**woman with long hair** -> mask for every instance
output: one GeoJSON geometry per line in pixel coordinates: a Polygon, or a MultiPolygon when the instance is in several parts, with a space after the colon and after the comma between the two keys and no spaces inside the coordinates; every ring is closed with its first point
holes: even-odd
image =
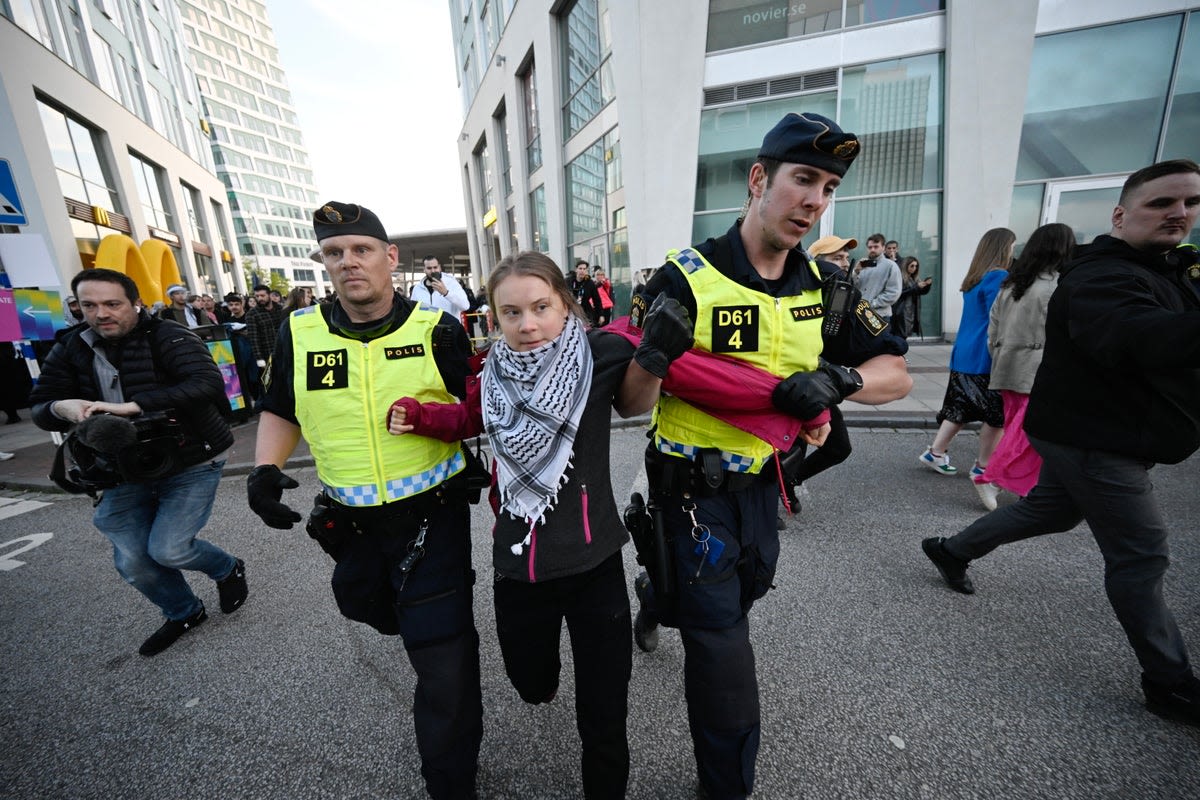
{"type": "Polygon", "coordinates": [[[1057,285],[1060,269],[1071,259],[1075,245],[1075,232],[1066,224],[1052,223],[1038,228],[1031,236],[1021,255],[1014,263],[991,309],[988,333],[988,347],[993,361],[989,389],[1001,392],[1004,415],[1004,434],[988,462],[984,475],[985,480],[1023,497],[1036,485],[1042,460],[1030,444],[1023,430],[1025,412],[1034,378],[1042,359],[1048,303],[1057,285]]]}
{"type": "Polygon", "coordinates": [[[933,281],[932,277],[919,278],[920,262],[915,256],[907,256],[901,262],[902,288],[901,295],[892,308],[892,333],[905,339],[914,334],[921,335],[920,318],[920,298],[930,291],[933,281]]]}
{"type": "Polygon", "coordinates": [[[294,311],[307,307],[312,304],[312,299],[309,288],[301,287],[295,287],[290,290],[283,307],[285,317],[294,311]]]}
{"type": "Polygon", "coordinates": [[[990,310],[1011,263],[1015,234],[1007,228],[995,228],[986,232],[979,242],[967,273],[960,288],[963,294],[963,310],[950,361],[950,374],[942,408],[938,415],[939,428],[932,443],[918,458],[921,463],[942,475],[955,475],[958,469],[951,465],[947,450],[954,437],[967,422],[981,421],[978,456],[970,474],[985,507],[990,511],[996,507],[997,488],[985,480],[984,475],[988,462],[1003,432],[1004,421],[1003,404],[999,392],[989,389],[991,366],[987,335],[990,310]]]}
{"type": "MultiPolygon", "coordinates": [[[[584,314],[555,262],[540,252],[525,251],[503,259],[491,273],[487,287],[488,300],[502,335],[488,350],[479,378],[469,377],[467,403],[458,405],[420,404],[410,397],[396,401],[389,414],[388,429],[398,436],[409,432],[453,441],[486,430],[494,461],[491,501],[498,518],[493,533],[494,599],[498,637],[507,675],[524,702],[551,703],[559,690],[561,626],[566,621],[574,659],[577,725],[581,736],[583,795],[587,798],[623,798],[628,781],[627,700],[632,658],[632,622],[621,551],[629,537],[614,501],[609,464],[611,410],[627,415],[641,410],[621,390],[635,346],[623,336],[587,328],[584,314]]],[[[675,331],[672,359],[690,344],[690,326],[675,331]]],[[[654,307],[644,320],[642,346],[655,337],[654,307]]]]}

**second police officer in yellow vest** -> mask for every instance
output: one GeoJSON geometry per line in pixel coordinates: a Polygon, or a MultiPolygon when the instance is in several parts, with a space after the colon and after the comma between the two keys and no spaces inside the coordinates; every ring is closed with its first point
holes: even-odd
{"type": "Polygon", "coordinates": [[[402,391],[425,401],[451,402],[464,396],[469,346],[463,326],[442,311],[421,307],[394,291],[391,277],[398,255],[378,218],[367,208],[329,201],[314,214],[314,227],[324,264],[337,291],[337,300],[292,314],[280,330],[265,389],[256,445],[256,467],[247,480],[250,506],[271,527],[290,528],[301,516],[281,502],[282,490],[298,484],[280,471],[303,434],[313,454],[322,488],[313,512],[322,522],[309,530],[337,561],[331,584],[341,613],[387,634],[400,634],[417,677],[413,714],[425,786],[431,798],[473,798],[482,726],[478,638],[472,613],[473,574],[464,457],[459,446],[423,437],[393,437],[384,425],[389,405],[402,391]]]}
{"type": "MultiPolygon", "coordinates": [[[[674,397],[662,396],[654,413],[654,435],[646,456],[652,506],[660,510],[674,565],[672,587],[654,586],[643,572],[634,586],[642,606],[634,625],[637,642],[644,651],[656,647],[659,623],[679,628],[684,646],[685,692],[701,794],[714,799],[743,798],[752,791],[760,731],[758,688],[747,615],[753,603],[771,589],[779,552],[776,514],[779,479],[770,446],[674,397]]],[[[695,321],[695,348],[749,362],[783,379],[771,397],[777,409],[806,420],[848,396],[873,404],[903,396],[912,385],[900,354],[857,359],[858,370],[821,362],[823,314],[820,272],[799,247],[802,238],[814,230],[860,145],[831,120],[815,114],[788,114],[767,134],[748,178],[748,200],[744,216],[723,236],[672,255],[634,302],[634,322],[660,293],[679,300],[695,321]]],[[[648,385],[658,380],[647,372],[648,385]]]]}

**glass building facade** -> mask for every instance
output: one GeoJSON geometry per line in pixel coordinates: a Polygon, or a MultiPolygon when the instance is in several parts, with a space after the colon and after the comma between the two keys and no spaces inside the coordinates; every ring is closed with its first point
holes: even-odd
{"type": "MultiPolygon", "coordinates": [[[[460,47],[501,31],[474,75],[463,77],[465,140],[492,142],[486,166],[464,144],[459,150],[468,173],[512,171],[513,192],[499,216],[508,235],[471,243],[482,279],[490,264],[489,243],[531,243],[568,267],[579,257],[607,267],[620,292],[640,269],[660,264],[666,248],[723,234],[736,221],[747,196],[746,179],[764,133],[790,110],[826,114],[858,135],[864,147],[812,238],[834,233],[863,241],[874,232],[899,241],[901,256],[916,256],[939,290],[922,302],[922,330],[952,334],[958,319],[957,288],[983,229],[1006,224],[1024,241],[1039,224],[1060,220],[1075,226],[1081,242],[1105,231],[1121,184],[1130,172],[1159,159],[1196,156],[1200,128],[1200,3],[1151,0],[1134,8],[1076,0],[1025,3],[1007,12],[968,0],[774,0],[709,0],[703,19],[684,18],[691,5],[676,1],[634,8],[606,0],[482,4],[454,0],[464,13],[454,20],[460,47]],[[1013,58],[1011,70],[989,72],[975,37],[983,25],[993,38],[987,46],[1013,58]],[[520,122],[501,139],[488,109],[520,109],[520,122]],[[964,207],[984,211],[962,224],[964,207]],[[695,153],[691,163],[674,160],[677,153],[695,153]],[[988,103],[1004,103],[992,117],[988,103]],[[976,174],[991,183],[977,188],[976,174]]],[[[471,197],[468,212],[480,216],[490,207],[471,197]]],[[[468,183],[475,194],[486,191],[477,179],[468,183]]]]}

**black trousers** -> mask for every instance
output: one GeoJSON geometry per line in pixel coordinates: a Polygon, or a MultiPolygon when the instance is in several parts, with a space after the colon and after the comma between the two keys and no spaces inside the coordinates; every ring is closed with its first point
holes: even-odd
{"type": "Polygon", "coordinates": [[[1147,678],[1168,686],[1192,674],[1185,643],[1162,594],[1163,578],[1169,564],[1168,533],[1155,498],[1149,475],[1151,464],[1104,451],[1080,449],[1028,437],[1044,461],[1037,485],[1022,500],[989,513],[946,542],[946,549],[957,558],[974,560],[1005,544],[1057,532],[1069,531],[1086,518],[1105,561],[1105,591],[1147,678]]]}
{"type": "Polygon", "coordinates": [[[689,724],[700,782],[712,800],[729,800],[746,797],[752,791],[760,736],[760,706],[754,653],[749,637],[748,612],[772,585],[780,549],[775,519],[779,496],[775,483],[763,479],[742,490],[686,499],[677,494],[655,494],[655,500],[663,506],[665,527],[670,536],[678,596],[672,607],[660,607],[651,590],[642,610],[663,624],[679,628],[685,650],[685,687],[689,724]],[[696,522],[722,543],[719,558],[705,555],[685,507],[693,503],[696,522]]]}
{"type": "Polygon", "coordinates": [[[464,800],[475,797],[475,782],[482,731],[482,711],[478,634],[474,625],[469,511],[465,501],[456,500],[427,507],[402,502],[382,513],[366,511],[354,517],[360,532],[347,538],[331,582],[342,614],[389,634],[400,634],[417,678],[412,709],[416,738],[427,791],[434,800],[464,800]],[[408,554],[423,519],[429,522],[424,555],[407,574],[398,567],[408,554]]]}
{"type": "Polygon", "coordinates": [[[498,576],[493,589],[499,641],[507,675],[523,700],[529,703],[549,702],[558,690],[561,665],[559,650],[562,623],[565,619],[571,643],[575,672],[575,707],[582,748],[582,779],[585,798],[625,798],[630,759],[626,730],[629,682],[631,674],[632,648],[631,614],[620,551],[586,573],[533,583],[498,576]]]}

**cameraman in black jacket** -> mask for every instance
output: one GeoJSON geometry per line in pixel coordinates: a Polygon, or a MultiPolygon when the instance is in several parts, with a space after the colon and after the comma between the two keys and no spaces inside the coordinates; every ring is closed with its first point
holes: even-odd
{"type": "Polygon", "coordinates": [[[218,409],[225,400],[222,376],[201,339],[175,322],[154,319],[143,309],[136,285],[127,275],[105,268],[81,271],[72,281],[71,290],[78,298],[87,324],[74,329],[49,353],[30,398],[35,423],[43,429],[60,432],[102,413],[133,419],[144,413],[165,412],[178,419],[181,439],[172,443],[176,462],[149,478],[126,475],[126,482],[105,491],[95,510],[93,524],[113,542],[115,567],[124,579],[162,609],[167,621],[140,646],[140,654],[151,657],[172,645],[179,637],[206,619],[205,605],[192,591],[180,570],[198,570],[216,581],[222,612],[229,613],[240,607],[248,595],[243,561],[196,536],[209,517],[232,436],[218,409]]]}

